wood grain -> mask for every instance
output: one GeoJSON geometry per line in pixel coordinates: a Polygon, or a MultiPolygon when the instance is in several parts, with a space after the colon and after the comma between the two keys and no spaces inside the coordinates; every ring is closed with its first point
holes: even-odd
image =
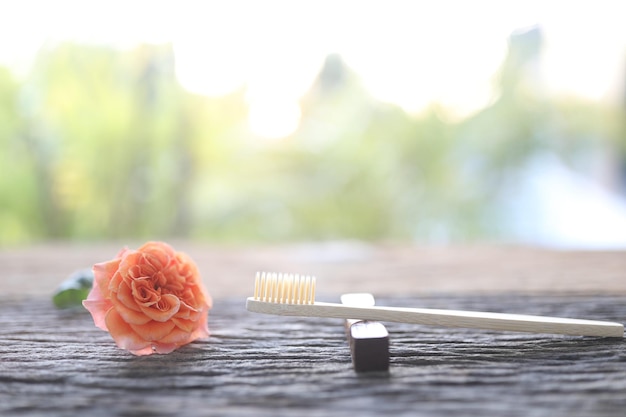
{"type": "MultiPolygon", "coordinates": [[[[0,298],[0,416],[62,415],[119,416],[141,415],[226,416],[444,416],[453,415],[476,416],[623,416],[626,408],[626,344],[623,339],[535,335],[488,331],[426,327],[396,323],[389,324],[391,362],[388,374],[358,374],[353,371],[342,319],[266,316],[245,311],[243,298],[217,298],[210,317],[211,339],[195,342],[168,355],[136,357],[116,348],[108,333],[95,328],[88,312],[55,310],[48,297],[0,298]]],[[[511,312],[626,322],[626,296],[571,296],[471,295],[377,298],[377,304],[511,312]]]]}

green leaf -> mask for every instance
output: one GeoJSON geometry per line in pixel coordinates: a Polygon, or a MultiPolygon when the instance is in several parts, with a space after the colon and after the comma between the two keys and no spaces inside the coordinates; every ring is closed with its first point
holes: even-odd
{"type": "Polygon", "coordinates": [[[87,298],[88,294],[92,287],[94,278],[91,269],[77,270],[72,274],[58,287],[53,296],[53,302],[57,308],[64,309],[77,307],[82,305],[82,301],[87,298]]]}

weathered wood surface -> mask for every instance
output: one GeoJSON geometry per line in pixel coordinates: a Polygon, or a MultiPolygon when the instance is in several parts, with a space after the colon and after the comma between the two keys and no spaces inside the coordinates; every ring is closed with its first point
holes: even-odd
{"type": "Polygon", "coordinates": [[[163,356],[135,357],[116,348],[109,335],[95,327],[87,311],[56,311],[50,300],[54,289],[73,271],[113,257],[122,246],[137,247],[140,243],[58,243],[0,249],[0,415],[178,415],[325,416],[411,415],[518,416],[623,416],[626,408],[626,346],[623,340],[443,329],[386,322],[390,334],[391,372],[387,375],[361,375],[354,373],[342,320],[264,316],[245,311],[245,297],[251,295],[255,271],[293,272],[317,275],[321,301],[337,301],[341,292],[372,292],[380,304],[538,314],[626,322],[626,252],[553,251],[513,246],[431,247],[392,245],[367,245],[356,242],[268,247],[215,247],[187,242],[172,242],[177,249],[188,252],[198,264],[204,280],[216,303],[210,318],[212,337],[163,356]]]}
{"type": "MultiPolygon", "coordinates": [[[[333,294],[345,292],[369,292],[379,296],[455,293],[566,293],[626,294],[626,252],[614,251],[557,251],[520,246],[490,245],[429,247],[425,246],[339,242],[256,247],[220,247],[183,241],[171,242],[177,250],[185,251],[196,261],[208,288],[215,298],[251,295],[254,274],[258,271],[297,273],[317,276],[320,290],[333,294]]],[[[110,260],[125,244],[134,249],[144,242],[94,243],[77,243],[59,242],[0,250],[0,286],[2,294],[17,297],[28,295],[48,296],[73,270],[89,267],[94,263],[110,260]]]]}
{"type": "MultiPolygon", "coordinates": [[[[387,322],[390,335],[391,368],[388,375],[364,375],[353,372],[342,320],[267,316],[246,312],[243,298],[217,298],[210,316],[211,339],[195,342],[168,355],[136,357],[116,348],[108,334],[96,328],[86,311],[57,311],[47,297],[16,298],[4,296],[0,301],[0,416],[42,415],[128,416],[132,415],[307,416],[449,416],[623,416],[626,409],[626,344],[623,339],[611,339],[536,335],[455,329],[444,329],[387,322]]],[[[458,295],[422,297],[377,297],[377,304],[500,311],[619,321],[626,322],[626,296],[595,295],[558,296],[458,295]]],[[[322,298],[332,302],[335,296],[322,298]]]]}

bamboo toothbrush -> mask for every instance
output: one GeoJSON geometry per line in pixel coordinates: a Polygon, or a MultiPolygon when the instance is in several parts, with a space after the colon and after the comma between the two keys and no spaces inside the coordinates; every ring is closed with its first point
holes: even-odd
{"type": "Polygon", "coordinates": [[[364,307],[330,303],[315,302],[316,277],[286,274],[266,273],[256,273],[254,296],[247,298],[246,305],[247,310],[259,313],[290,316],[323,317],[385,321],[449,327],[472,328],[521,332],[586,336],[624,337],[624,327],[621,323],[552,317],[454,310],[370,306],[364,307]]]}

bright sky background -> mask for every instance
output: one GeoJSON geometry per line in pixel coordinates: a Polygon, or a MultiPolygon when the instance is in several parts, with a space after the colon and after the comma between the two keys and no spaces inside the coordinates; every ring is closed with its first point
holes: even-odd
{"type": "Polygon", "coordinates": [[[33,56],[41,46],[64,40],[110,44],[126,49],[142,42],[156,43],[172,42],[175,49],[178,77],[185,87],[196,92],[211,95],[224,94],[247,84],[251,129],[263,136],[274,137],[287,134],[297,126],[299,115],[297,100],[308,88],[327,54],[339,53],[360,76],[371,93],[380,99],[398,104],[410,112],[417,112],[433,100],[445,105],[462,117],[484,106],[490,100],[492,78],[506,51],[507,39],[513,30],[538,24],[545,30],[546,42],[541,73],[548,91],[580,95],[596,100],[617,100],[626,78],[626,0],[569,1],[514,0],[364,1],[157,1],[137,0],[79,1],[75,0],[33,1],[0,2],[0,64],[10,65],[20,74],[25,74],[33,56]]]}

